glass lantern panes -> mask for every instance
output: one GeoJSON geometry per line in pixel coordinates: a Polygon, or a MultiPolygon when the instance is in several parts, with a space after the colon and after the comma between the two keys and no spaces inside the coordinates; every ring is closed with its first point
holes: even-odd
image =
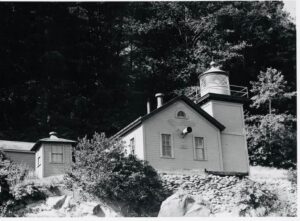
{"type": "Polygon", "coordinates": [[[206,87],[206,79],[205,78],[201,78],[200,83],[200,87],[203,89],[207,88],[206,87]]]}

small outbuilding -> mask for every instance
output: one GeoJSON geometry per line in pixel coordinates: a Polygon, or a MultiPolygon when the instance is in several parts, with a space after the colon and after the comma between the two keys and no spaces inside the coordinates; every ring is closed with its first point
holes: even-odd
{"type": "Polygon", "coordinates": [[[36,175],[40,178],[56,175],[63,174],[69,169],[71,168],[72,158],[72,147],[76,142],[76,141],[64,139],[62,138],[58,138],[56,132],[49,132],[50,138],[44,138],[37,141],[30,151],[35,151],[35,169],[36,175]]]}
{"type": "Polygon", "coordinates": [[[8,140],[0,140],[0,150],[2,150],[9,159],[18,164],[25,165],[29,167],[30,169],[34,170],[35,166],[35,155],[34,151],[30,151],[35,143],[33,142],[10,141],[8,140]]]}
{"type": "Polygon", "coordinates": [[[18,164],[26,166],[34,171],[39,178],[63,174],[71,167],[72,159],[72,145],[76,144],[76,141],[61,138],[57,137],[57,132],[49,132],[50,137],[41,139],[36,142],[37,143],[29,142],[12,141],[4,140],[0,140],[0,150],[2,150],[9,159],[18,164]]]}

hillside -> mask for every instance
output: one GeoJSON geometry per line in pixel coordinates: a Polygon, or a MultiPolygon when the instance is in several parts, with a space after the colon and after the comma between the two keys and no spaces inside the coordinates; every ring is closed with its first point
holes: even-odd
{"type": "Polygon", "coordinates": [[[290,172],[287,170],[256,166],[250,168],[250,172],[249,177],[242,178],[231,176],[223,177],[211,175],[182,175],[178,174],[176,175],[164,174],[163,176],[165,188],[172,190],[174,192],[178,191],[181,194],[188,195],[196,198],[200,198],[200,204],[204,205],[208,208],[210,212],[209,216],[296,216],[297,213],[296,208],[296,183],[290,181],[290,172]]]}
{"type": "MultiPolygon", "coordinates": [[[[197,175],[167,174],[161,174],[164,184],[164,188],[174,192],[178,190],[185,195],[201,198],[201,203],[209,212],[206,216],[296,216],[296,184],[290,181],[290,174],[288,170],[263,167],[256,166],[250,168],[250,176],[247,178],[240,178],[232,176],[223,177],[203,174],[197,175]]],[[[122,206],[117,202],[112,202],[108,203],[94,197],[85,193],[79,193],[79,191],[71,192],[64,186],[62,176],[59,177],[52,177],[41,180],[26,180],[27,184],[34,182],[36,186],[41,186],[48,187],[47,196],[46,200],[39,200],[35,202],[24,202],[20,209],[14,212],[13,216],[36,217],[74,217],[91,216],[110,217],[131,216],[122,210],[122,206]]]]}

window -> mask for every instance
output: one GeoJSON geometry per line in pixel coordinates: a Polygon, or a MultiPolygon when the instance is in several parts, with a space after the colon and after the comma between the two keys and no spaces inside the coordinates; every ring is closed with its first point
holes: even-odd
{"type": "Polygon", "coordinates": [[[194,157],[195,160],[205,160],[204,142],[204,141],[203,137],[195,137],[195,142],[194,157]]]}
{"type": "Polygon", "coordinates": [[[172,156],[172,151],[171,138],[171,134],[161,134],[161,141],[162,153],[162,157],[167,157],[171,158],[172,156]]]}
{"type": "Polygon", "coordinates": [[[185,112],[181,111],[178,111],[177,113],[177,117],[180,118],[186,118],[186,116],[185,112]]]}
{"type": "Polygon", "coordinates": [[[63,147],[61,146],[51,146],[51,162],[54,163],[63,163],[63,147]]]}
{"type": "Polygon", "coordinates": [[[39,156],[37,160],[37,166],[38,168],[41,164],[41,157],[39,156]]]}
{"type": "Polygon", "coordinates": [[[131,154],[135,154],[135,140],[136,139],[132,138],[131,137],[130,142],[131,154]]]}

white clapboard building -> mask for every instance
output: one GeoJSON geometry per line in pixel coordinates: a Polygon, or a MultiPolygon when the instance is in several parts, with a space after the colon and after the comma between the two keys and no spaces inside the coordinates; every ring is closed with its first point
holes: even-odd
{"type": "Polygon", "coordinates": [[[226,174],[235,173],[248,174],[249,170],[249,164],[244,121],[243,104],[247,99],[247,88],[243,87],[235,86],[239,90],[232,90],[232,86],[229,83],[229,74],[219,68],[212,61],[210,69],[199,75],[200,87],[194,87],[195,89],[192,94],[179,96],[163,104],[163,93],[156,94],[157,100],[157,109],[150,111],[150,104],[147,102],[147,114],[137,119],[118,132],[114,137],[118,137],[125,141],[129,151],[133,153],[139,158],[147,161],[155,168],[162,171],[167,170],[204,170],[217,173],[222,173],[226,174]]]}

